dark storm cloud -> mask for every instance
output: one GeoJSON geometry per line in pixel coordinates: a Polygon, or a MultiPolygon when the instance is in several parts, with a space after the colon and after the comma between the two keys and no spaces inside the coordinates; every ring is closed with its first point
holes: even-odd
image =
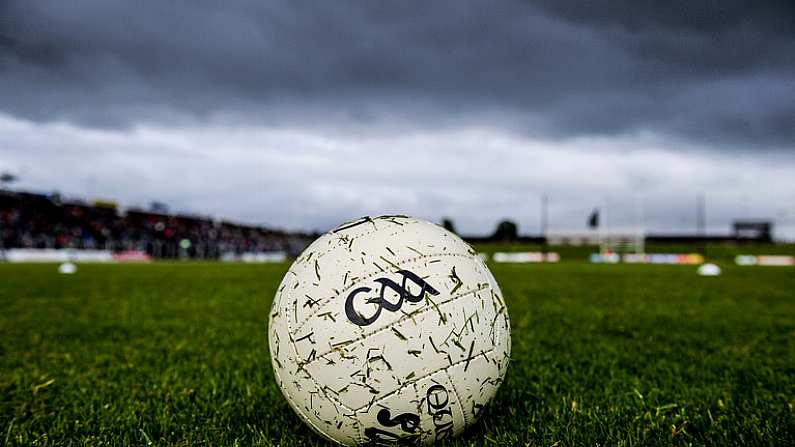
{"type": "Polygon", "coordinates": [[[82,125],[116,126],[211,117],[269,123],[336,123],[386,130],[404,124],[419,126],[477,123],[506,126],[528,134],[549,137],[612,135],[646,131],[691,139],[719,148],[792,149],[795,136],[795,8],[793,2],[593,1],[499,2],[407,2],[117,1],[99,0],[49,1],[11,0],[0,5],[0,110],[26,119],[71,121],[82,125]]]}

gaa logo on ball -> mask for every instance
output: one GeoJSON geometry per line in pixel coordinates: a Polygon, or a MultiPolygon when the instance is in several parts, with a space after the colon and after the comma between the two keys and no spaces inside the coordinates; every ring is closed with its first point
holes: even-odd
{"type": "Polygon", "coordinates": [[[317,239],[296,259],[277,290],[270,316],[269,344],[276,381],[293,409],[315,431],[330,440],[347,445],[374,443],[426,444],[453,437],[475,422],[485,405],[492,399],[505,375],[510,351],[510,330],[507,310],[499,287],[483,261],[462,239],[434,224],[402,215],[360,219],[343,225],[317,239]]]}

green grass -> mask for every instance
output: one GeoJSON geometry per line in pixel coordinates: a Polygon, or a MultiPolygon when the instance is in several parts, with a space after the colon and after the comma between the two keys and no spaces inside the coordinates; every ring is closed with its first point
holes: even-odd
{"type": "MultiPolygon", "coordinates": [[[[499,265],[492,268],[506,295],[513,326],[513,354],[507,378],[485,417],[454,445],[795,445],[795,272],[790,268],[743,268],[725,265],[723,277],[699,278],[690,266],[593,265],[571,263],[556,265],[499,265]]],[[[76,276],[56,275],[54,265],[0,265],[0,445],[317,445],[323,443],[295,417],[273,382],[266,344],[266,321],[271,299],[287,265],[184,264],[81,265],[76,276]]]]}
{"type": "MultiPolygon", "coordinates": [[[[647,253],[703,253],[708,261],[733,263],[736,256],[749,254],[758,255],[786,255],[795,256],[795,244],[785,244],[759,243],[751,241],[740,243],[710,243],[703,246],[680,244],[649,244],[644,248],[647,253]]],[[[507,243],[494,242],[474,244],[478,251],[490,254],[499,251],[509,252],[522,251],[542,251],[542,246],[538,244],[526,243],[507,243]]],[[[588,261],[590,254],[600,251],[598,246],[551,246],[548,250],[560,253],[563,262],[575,261],[580,262],[588,261]]]]}

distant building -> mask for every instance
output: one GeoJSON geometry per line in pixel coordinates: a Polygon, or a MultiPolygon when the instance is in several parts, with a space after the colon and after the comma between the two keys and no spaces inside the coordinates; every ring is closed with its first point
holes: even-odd
{"type": "Polygon", "coordinates": [[[773,222],[765,220],[735,220],[733,223],[733,233],[735,238],[740,239],[748,239],[768,242],[772,241],[773,222]]]}

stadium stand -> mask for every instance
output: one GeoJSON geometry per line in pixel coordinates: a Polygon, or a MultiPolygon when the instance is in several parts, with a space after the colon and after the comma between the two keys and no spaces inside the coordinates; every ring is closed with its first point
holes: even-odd
{"type": "Polygon", "coordinates": [[[317,235],[292,233],[256,226],[249,226],[203,217],[167,214],[137,209],[121,211],[113,202],[99,202],[91,204],[75,200],[62,200],[58,194],[49,195],[0,190],[0,248],[42,248],[101,249],[119,252],[136,250],[144,252],[155,258],[179,258],[216,259],[233,254],[274,252],[279,251],[293,255],[298,253],[317,235]]]}

